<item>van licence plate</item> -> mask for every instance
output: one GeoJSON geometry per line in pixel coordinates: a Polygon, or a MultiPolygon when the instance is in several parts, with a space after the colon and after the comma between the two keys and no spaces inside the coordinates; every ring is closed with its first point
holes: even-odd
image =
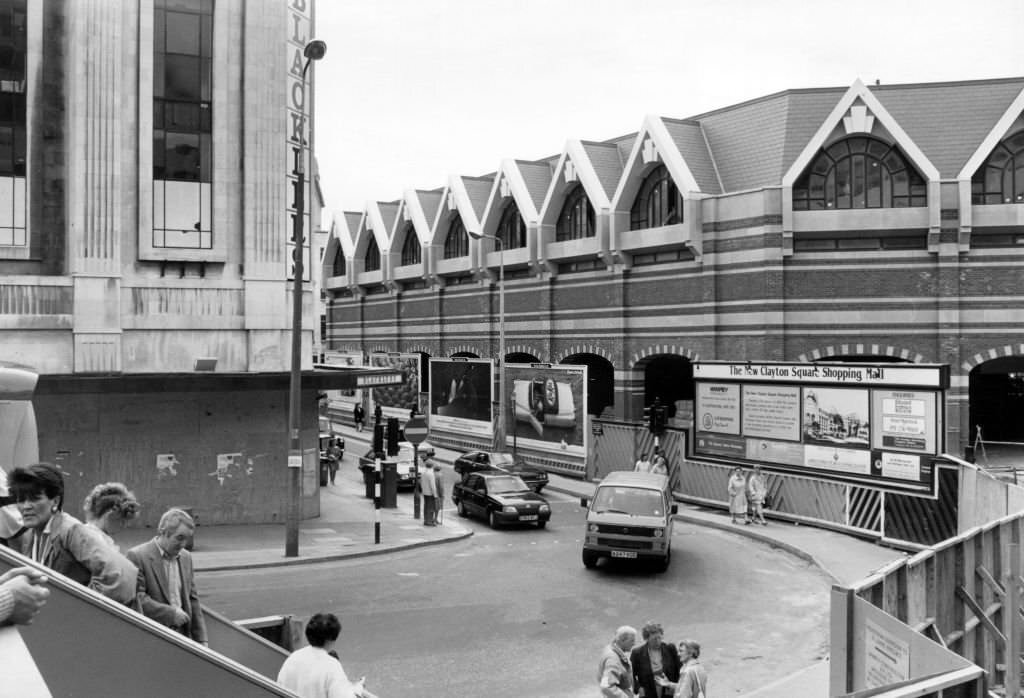
{"type": "Polygon", "coordinates": [[[622,551],[615,550],[611,551],[611,558],[624,558],[633,559],[637,558],[637,552],[633,551],[622,551]]]}
{"type": "Polygon", "coordinates": [[[519,515],[519,521],[538,521],[538,515],[519,515]]]}

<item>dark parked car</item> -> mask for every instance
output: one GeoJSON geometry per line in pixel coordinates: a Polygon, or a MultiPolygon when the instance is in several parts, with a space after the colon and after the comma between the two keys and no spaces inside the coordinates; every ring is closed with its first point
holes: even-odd
{"type": "Polygon", "coordinates": [[[495,469],[507,473],[519,476],[533,491],[540,493],[548,483],[548,475],[544,471],[526,464],[522,458],[513,458],[512,453],[504,452],[470,451],[457,458],[454,463],[454,470],[464,479],[467,474],[495,469]]]}
{"type": "Polygon", "coordinates": [[[540,528],[544,528],[550,517],[551,510],[547,501],[529,488],[523,480],[517,476],[493,470],[486,472],[471,473],[453,486],[452,497],[460,516],[476,516],[487,520],[492,529],[503,524],[534,523],[540,528]]]}

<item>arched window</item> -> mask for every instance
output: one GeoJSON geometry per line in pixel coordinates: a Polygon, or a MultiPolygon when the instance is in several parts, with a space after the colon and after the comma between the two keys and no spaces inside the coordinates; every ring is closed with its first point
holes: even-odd
{"type": "Polygon", "coordinates": [[[332,261],[332,276],[337,277],[344,276],[346,273],[346,261],[342,247],[338,245],[334,258],[332,261]]]}
{"type": "Polygon", "coordinates": [[[371,235],[365,255],[365,262],[364,271],[368,272],[381,270],[381,257],[379,248],[375,238],[371,235]]]}
{"type": "Polygon", "coordinates": [[[657,166],[644,180],[632,206],[631,214],[630,229],[636,230],[683,223],[683,199],[664,164],[657,166]]]}
{"type": "Polygon", "coordinates": [[[820,152],[810,166],[795,183],[793,189],[793,210],[819,210],[916,207],[927,206],[926,183],[896,146],[869,137],[851,137],[835,143],[820,152]]]}
{"type": "Polygon", "coordinates": [[[456,215],[450,224],[444,245],[444,259],[450,259],[468,256],[469,250],[469,244],[468,235],[460,216],[456,215]]]}
{"type": "Polygon", "coordinates": [[[595,213],[582,185],[577,184],[567,196],[556,225],[556,242],[595,237],[595,213]]]}
{"type": "Polygon", "coordinates": [[[422,260],[422,255],[421,246],[412,223],[406,226],[404,233],[404,239],[401,256],[401,266],[409,265],[420,264],[422,260]]]}
{"type": "Polygon", "coordinates": [[[993,150],[981,168],[972,176],[972,204],[985,204],[1024,203],[1024,131],[1019,131],[1013,135],[1001,141],[993,150]]]}
{"type": "Polygon", "coordinates": [[[513,200],[504,209],[497,230],[497,236],[502,242],[504,249],[522,248],[526,246],[526,226],[516,204],[513,200]]]}

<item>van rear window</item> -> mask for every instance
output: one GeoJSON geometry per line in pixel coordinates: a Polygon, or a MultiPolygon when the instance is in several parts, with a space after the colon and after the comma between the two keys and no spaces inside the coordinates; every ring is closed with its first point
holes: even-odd
{"type": "Polygon", "coordinates": [[[638,516],[664,516],[664,499],[659,491],[629,487],[603,486],[598,488],[594,498],[592,509],[593,513],[620,513],[638,516]]]}

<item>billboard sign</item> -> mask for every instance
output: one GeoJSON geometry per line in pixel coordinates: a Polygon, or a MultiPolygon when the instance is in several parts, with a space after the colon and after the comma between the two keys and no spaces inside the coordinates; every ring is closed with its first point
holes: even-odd
{"type": "Polygon", "coordinates": [[[935,480],[932,459],[942,453],[944,389],[949,386],[949,368],[944,365],[884,364],[813,364],[700,362],[694,363],[695,401],[693,455],[740,465],[759,463],[767,469],[843,481],[902,493],[934,495],[935,480]]]}
{"type": "Polygon", "coordinates": [[[396,417],[403,421],[409,418],[412,409],[420,410],[419,399],[420,382],[419,377],[420,353],[405,353],[392,352],[388,353],[374,353],[369,355],[369,367],[374,368],[386,368],[399,371],[404,379],[401,384],[381,385],[368,376],[361,384],[371,389],[372,409],[380,404],[383,417],[396,417]],[[378,384],[370,388],[373,382],[378,384]]]}
{"type": "Polygon", "coordinates": [[[514,444],[556,454],[566,454],[583,458],[587,451],[587,432],[585,422],[587,399],[587,367],[583,365],[506,364],[505,369],[506,388],[510,396],[506,440],[508,446],[514,444]]]}
{"type": "MultiPolygon", "coordinates": [[[[362,367],[366,364],[362,353],[352,352],[326,351],[322,361],[326,365],[344,367],[362,367]]],[[[362,389],[352,390],[327,390],[328,398],[332,404],[336,401],[348,404],[350,410],[352,405],[362,400],[362,389]]]]}
{"type": "Polygon", "coordinates": [[[429,425],[431,430],[439,429],[479,436],[494,436],[494,428],[492,404],[494,400],[493,389],[494,384],[493,361],[488,359],[454,358],[430,358],[429,425]]]}

